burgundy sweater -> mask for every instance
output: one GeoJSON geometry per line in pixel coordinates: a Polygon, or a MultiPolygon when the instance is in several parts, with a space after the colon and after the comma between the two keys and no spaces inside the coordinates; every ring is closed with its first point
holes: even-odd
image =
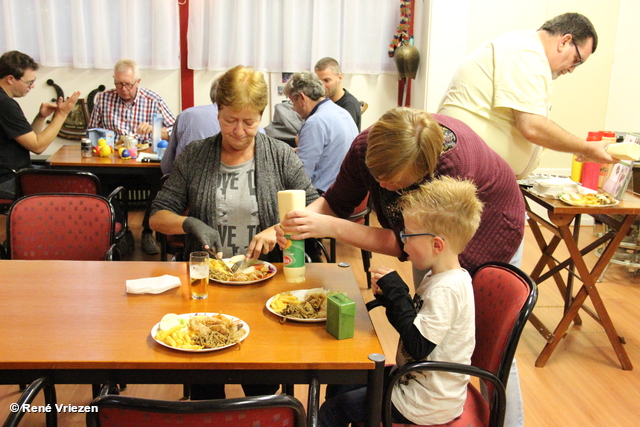
{"type": "MultiPolygon", "coordinates": [[[[431,115],[443,126],[451,130],[456,136],[457,142],[455,146],[441,155],[435,168],[435,177],[444,175],[456,178],[472,180],[477,187],[479,199],[485,204],[479,229],[460,256],[461,265],[471,273],[484,262],[493,261],[509,262],[518,248],[523,238],[525,215],[524,201],[513,172],[509,165],[463,122],[445,115],[431,115]]],[[[379,222],[383,227],[394,230],[399,244],[403,247],[398,234],[404,229],[404,223],[396,203],[398,195],[382,188],[371,174],[365,164],[365,159],[369,129],[366,129],[355,139],[343,162],[335,183],[328,189],[324,196],[332,210],[341,218],[347,218],[361,202],[368,192],[379,222]]],[[[406,261],[407,255],[404,251],[399,260],[406,261]]]]}

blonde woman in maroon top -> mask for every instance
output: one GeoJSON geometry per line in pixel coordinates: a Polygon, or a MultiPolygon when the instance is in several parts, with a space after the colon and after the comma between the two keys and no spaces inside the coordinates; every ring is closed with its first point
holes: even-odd
{"type": "MultiPolygon", "coordinates": [[[[488,261],[510,262],[520,247],[524,234],[524,202],[512,170],[486,143],[463,122],[446,116],[400,107],[386,112],[377,123],[362,132],[354,141],[343,162],[336,180],[323,196],[308,206],[305,211],[290,212],[281,226],[301,239],[312,237],[331,237],[362,249],[397,257],[403,261],[407,259],[399,233],[404,229],[404,221],[397,202],[401,195],[438,176],[449,176],[454,178],[471,180],[478,187],[478,196],[485,206],[479,229],[460,256],[460,264],[471,273],[481,264],[488,261]],[[381,227],[369,227],[345,220],[368,194],[381,227]]],[[[285,243],[281,228],[277,236],[281,245],[285,243]]]]}

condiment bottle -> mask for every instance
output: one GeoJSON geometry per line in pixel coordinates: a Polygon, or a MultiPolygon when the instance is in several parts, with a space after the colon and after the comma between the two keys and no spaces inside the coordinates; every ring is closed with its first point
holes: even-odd
{"type": "MultiPolygon", "coordinates": [[[[581,182],[583,187],[589,188],[593,190],[598,190],[598,184],[600,169],[600,165],[596,163],[592,162],[584,162],[582,167],[581,182]]],[[[589,141],[602,141],[602,136],[597,132],[590,132],[586,140],[589,141]]]]}
{"type": "MultiPolygon", "coordinates": [[[[598,188],[601,188],[604,182],[606,177],[608,176],[611,169],[611,164],[601,164],[600,167],[598,183],[598,188]]],[[[609,131],[602,131],[602,141],[606,141],[610,144],[616,143],[616,133],[609,131]]]]}
{"type": "MultiPolygon", "coordinates": [[[[304,240],[292,240],[290,235],[285,235],[288,241],[283,251],[283,269],[287,282],[296,283],[301,283],[305,281],[305,244],[304,240]]],[[[295,210],[304,210],[306,205],[306,192],[303,190],[286,190],[278,192],[278,204],[280,221],[282,222],[288,212],[295,210]]]]}

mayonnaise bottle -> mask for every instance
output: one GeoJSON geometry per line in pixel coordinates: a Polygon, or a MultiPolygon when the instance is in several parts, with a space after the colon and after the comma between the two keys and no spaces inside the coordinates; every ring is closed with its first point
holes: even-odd
{"type": "MultiPolygon", "coordinates": [[[[296,283],[301,283],[305,281],[305,244],[304,240],[291,240],[289,235],[284,235],[287,239],[287,243],[283,251],[283,269],[287,282],[296,283]]],[[[304,210],[306,205],[306,192],[303,190],[286,190],[278,192],[278,198],[279,218],[282,223],[287,213],[294,210],[304,210]]]]}

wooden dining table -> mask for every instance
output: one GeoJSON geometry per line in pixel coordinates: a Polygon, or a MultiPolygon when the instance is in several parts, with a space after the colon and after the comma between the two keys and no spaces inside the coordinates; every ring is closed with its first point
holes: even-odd
{"type": "MultiPolygon", "coordinates": [[[[320,384],[368,384],[368,426],[379,426],[384,362],[381,346],[368,314],[351,267],[341,267],[336,264],[307,264],[305,283],[295,284],[286,282],[280,264],[275,264],[278,271],[272,278],[255,284],[233,285],[210,282],[208,299],[194,301],[190,296],[186,263],[176,262],[37,261],[0,260],[0,321],[3,343],[0,347],[0,384],[24,384],[44,376],[50,377],[54,384],[103,384],[108,382],[138,384],[238,383],[281,384],[310,384],[308,408],[317,408],[320,384]],[[204,352],[187,352],[161,346],[151,335],[151,330],[166,313],[221,313],[237,317],[248,325],[249,333],[241,344],[220,350],[204,352]],[[300,322],[289,319],[285,322],[266,308],[266,301],[277,293],[318,287],[344,292],[356,303],[354,338],[338,340],[327,332],[325,322],[300,322]],[[159,294],[127,294],[125,286],[126,280],[161,276],[166,274],[180,278],[181,286],[159,294]]],[[[315,425],[317,414],[309,410],[310,425],[315,425]]]]}
{"type": "MultiPolygon", "coordinates": [[[[120,174],[124,173],[138,175],[144,175],[161,176],[160,163],[156,162],[139,162],[135,159],[122,159],[116,152],[104,157],[97,156],[87,157],[82,157],[81,153],[80,144],[75,145],[64,145],[48,158],[46,162],[49,167],[54,168],[77,169],[84,170],[98,174],[120,174]]],[[[150,148],[140,152],[147,153],[152,153],[150,148]]]]}
{"type": "Polygon", "coordinates": [[[602,325],[623,370],[632,370],[633,366],[624,348],[625,339],[618,334],[603,300],[598,290],[598,281],[623,240],[628,234],[640,214],[640,198],[630,192],[616,206],[571,206],[560,200],[541,196],[526,188],[521,188],[525,199],[529,225],[542,254],[530,275],[537,285],[552,277],[564,300],[564,312],[560,321],[552,332],[533,313],[529,319],[547,342],[536,361],[536,367],[544,367],[550,357],[560,342],[564,338],[571,323],[581,324],[580,309],[602,325]],[[589,215],[607,225],[607,231],[593,242],[580,247],[579,242],[580,225],[582,215],[589,215]],[[602,248],[594,265],[589,268],[584,257],[598,248],[602,248]],[[570,256],[565,259],[559,259],[555,253],[563,243],[570,256]],[[580,280],[582,284],[577,293],[573,291],[573,280],[580,280]],[[548,240],[542,233],[543,228],[551,232],[552,236],[548,240]],[[588,297],[595,310],[584,305],[588,297]],[[535,208],[541,209],[548,215],[547,220],[535,208]],[[567,280],[560,274],[564,271],[568,271],[567,280]]]}

